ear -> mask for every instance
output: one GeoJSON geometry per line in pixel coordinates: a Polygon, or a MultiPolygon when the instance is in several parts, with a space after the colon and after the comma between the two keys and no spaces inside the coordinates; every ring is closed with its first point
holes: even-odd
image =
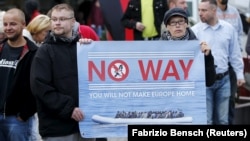
{"type": "Polygon", "coordinates": [[[74,17],[72,20],[75,24],[76,20],[74,17]]]}
{"type": "Polygon", "coordinates": [[[213,12],[217,13],[217,6],[214,6],[212,10],[213,10],[213,12]]]}
{"type": "Polygon", "coordinates": [[[23,29],[26,28],[26,22],[22,22],[22,25],[23,29]]]}
{"type": "Polygon", "coordinates": [[[72,21],[72,23],[73,25],[76,21],[74,17],[71,21],[72,21]]]}
{"type": "Polygon", "coordinates": [[[165,25],[165,27],[168,31],[169,30],[169,26],[165,25]]]}

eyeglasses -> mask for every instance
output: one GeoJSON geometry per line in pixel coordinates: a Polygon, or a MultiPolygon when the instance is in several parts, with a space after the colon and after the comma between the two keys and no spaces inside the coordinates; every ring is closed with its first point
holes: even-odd
{"type": "Polygon", "coordinates": [[[186,21],[184,20],[180,20],[178,21],[173,21],[169,22],[169,25],[172,26],[176,26],[178,22],[179,25],[182,25],[186,23],[186,21]]]}
{"type": "Polygon", "coordinates": [[[71,17],[67,18],[65,17],[61,17],[59,18],[51,18],[51,21],[56,22],[59,20],[61,22],[65,22],[63,21],[69,20],[75,17],[71,17]]]}

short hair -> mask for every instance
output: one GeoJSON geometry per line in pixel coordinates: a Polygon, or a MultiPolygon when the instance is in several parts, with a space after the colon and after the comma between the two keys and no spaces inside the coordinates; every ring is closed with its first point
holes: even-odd
{"type": "Polygon", "coordinates": [[[7,10],[5,14],[6,16],[8,14],[13,15],[17,15],[22,23],[26,25],[25,16],[24,12],[20,9],[16,8],[12,8],[8,10],[7,10]]]}
{"type": "Polygon", "coordinates": [[[36,34],[50,27],[51,26],[51,22],[49,17],[47,15],[41,14],[37,16],[33,19],[32,20],[27,26],[27,29],[31,34],[32,35],[36,34]]]}
{"type": "Polygon", "coordinates": [[[176,4],[176,0],[167,0],[167,2],[168,6],[171,2],[176,4]]]}
{"type": "Polygon", "coordinates": [[[210,2],[208,3],[216,6],[217,6],[217,1],[215,0],[201,0],[201,2],[210,2]]]}
{"type": "Polygon", "coordinates": [[[58,4],[53,7],[52,8],[50,12],[50,17],[51,15],[53,12],[53,11],[57,11],[66,10],[71,12],[71,16],[74,17],[74,10],[70,5],[66,3],[61,3],[63,4],[58,4]]]}
{"type": "Polygon", "coordinates": [[[46,15],[51,18],[51,14],[52,10],[51,8],[47,13],[46,15]]]}

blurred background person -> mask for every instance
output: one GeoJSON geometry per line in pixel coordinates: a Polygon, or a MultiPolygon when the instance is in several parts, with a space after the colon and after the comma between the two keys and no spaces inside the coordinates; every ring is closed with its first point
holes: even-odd
{"type": "MultiPolygon", "coordinates": [[[[244,34],[243,30],[243,26],[241,18],[238,10],[234,7],[229,4],[228,5],[228,0],[216,0],[218,6],[217,7],[217,16],[219,19],[227,21],[229,23],[234,27],[238,34],[238,40],[239,46],[241,49],[241,51],[243,51],[242,42],[243,34],[244,34]]],[[[237,91],[237,80],[236,75],[231,65],[229,63],[229,72],[231,87],[231,94],[229,104],[229,124],[233,124],[234,119],[235,107],[235,98],[237,91]]]]}
{"type": "Polygon", "coordinates": [[[79,4],[77,8],[76,17],[77,21],[81,24],[87,24],[88,19],[90,14],[92,2],[94,0],[82,0],[79,4]]]}
{"type": "Polygon", "coordinates": [[[47,15],[41,14],[37,16],[32,20],[31,21],[24,30],[23,33],[23,35],[27,37],[32,41],[38,45],[36,46],[40,46],[43,42],[45,39],[47,35],[51,29],[51,23],[50,19],[47,15]]]}
{"type": "Polygon", "coordinates": [[[168,8],[169,9],[171,9],[177,7],[184,9],[187,13],[188,18],[189,26],[193,26],[195,24],[194,20],[190,17],[190,12],[189,14],[187,0],[167,0],[168,8]]]}
{"type": "Polygon", "coordinates": [[[184,9],[187,13],[188,15],[188,6],[186,0],[167,0],[168,8],[171,9],[177,7],[184,9]]]}
{"type": "MultiPolygon", "coordinates": [[[[167,0],[168,9],[170,9],[178,7],[183,9],[187,12],[188,20],[188,24],[189,26],[193,26],[195,24],[194,20],[190,17],[189,16],[188,5],[186,0],[167,0]]],[[[161,33],[163,33],[167,30],[165,24],[163,23],[162,22],[161,33]]]]}
{"type": "Polygon", "coordinates": [[[131,29],[133,29],[134,36],[134,40],[157,40],[160,38],[161,34],[161,26],[165,12],[167,11],[167,5],[166,0],[130,0],[125,11],[122,18],[121,17],[121,21],[124,27],[131,29]]]}
{"type": "Polygon", "coordinates": [[[243,26],[239,11],[234,7],[229,4],[228,5],[228,0],[216,0],[218,6],[217,9],[217,13],[216,13],[218,18],[222,20],[224,20],[230,23],[236,30],[238,34],[238,38],[241,50],[242,52],[243,48],[241,44],[243,43],[242,42],[242,37],[244,33],[243,30],[243,26]]]}
{"type": "Polygon", "coordinates": [[[101,9],[99,0],[93,0],[92,3],[91,7],[90,14],[87,21],[87,25],[91,26],[95,31],[99,37],[100,39],[104,40],[104,35],[103,37],[105,29],[104,20],[101,9]]]}
{"type": "Polygon", "coordinates": [[[40,5],[38,0],[26,0],[24,3],[24,9],[26,24],[27,24],[34,18],[40,14],[39,8],[40,10],[40,5]]]}

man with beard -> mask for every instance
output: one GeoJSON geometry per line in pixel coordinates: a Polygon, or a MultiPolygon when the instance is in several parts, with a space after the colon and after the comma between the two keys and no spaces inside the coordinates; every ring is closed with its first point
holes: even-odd
{"type": "Polygon", "coordinates": [[[231,88],[230,84],[229,71],[229,67],[228,63],[230,63],[236,74],[237,82],[237,86],[242,86],[245,82],[243,72],[243,68],[244,68],[242,56],[239,45],[236,31],[232,25],[227,22],[223,20],[218,19],[216,14],[217,8],[217,4],[216,0],[200,0],[198,11],[199,9],[200,22],[194,25],[192,28],[197,38],[201,41],[205,41],[211,48],[215,63],[216,67],[216,79],[215,83],[211,86],[206,88],[207,117],[207,124],[222,124],[226,125],[229,124],[228,118],[229,112],[229,101],[231,93],[230,88],[231,88]]]}
{"type": "Polygon", "coordinates": [[[37,52],[32,64],[31,73],[31,80],[32,82],[31,87],[32,91],[36,97],[37,103],[37,110],[39,121],[39,131],[43,141],[57,141],[61,140],[68,141],[92,141],[96,139],[92,138],[89,139],[81,137],[79,126],[79,122],[84,119],[84,112],[79,107],[78,77],[77,62],[77,43],[83,34],[84,40],[95,40],[96,34],[91,28],[87,26],[82,29],[83,33],[79,33],[81,30],[74,30],[75,21],[74,10],[71,6],[65,3],[62,3],[54,6],[51,10],[51,31],[37,52]]]}

